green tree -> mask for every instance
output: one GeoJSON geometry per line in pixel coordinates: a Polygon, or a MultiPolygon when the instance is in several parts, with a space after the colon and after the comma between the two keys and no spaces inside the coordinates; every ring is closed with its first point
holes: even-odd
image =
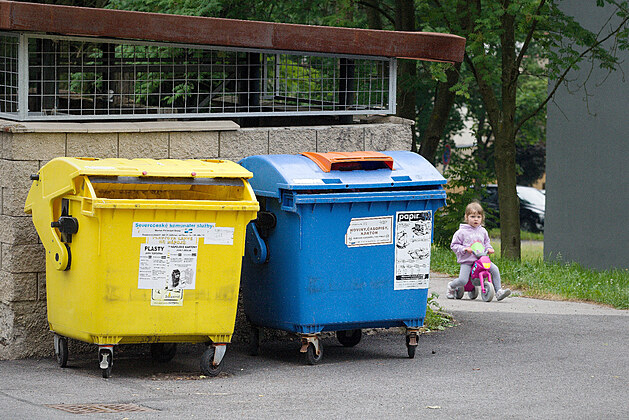
{"type": "Polygon", "coordinates": [[[107,7],[115,9],[185,15],[251,20],[318,25],[335,26],[360,27],[363,16],[354,16],[354,0],[322,0],[315,2],[299,2],[284,0],[278,0],[271,2],[264,0],[146,0],[142,1],[132,0],[109,0],[107,7]]]}
{"type": "MultiPolygon", "coordinates": [[[[588,31],[559,9],[559,1],[545,0],[489,0],[485,1],[433,0],[429,2],[439,10],[428,15],[433,20],[432,26],[446,25],[449,32],[466,36],[467,40],[465,62],[459,77],[464,84],[469,83],[468,95],[477,92],[482,105],[477,120],[477,134],[486,133],[485,142],[479,142],[480,152],[492,152],[492,159],[485,155],[485,161],[493,160],[499,187],[502,255],[519,260],[520,246],[519,205],[515,188],[518,171],[516,152],[518,143],[528,145],[536,133],[540,133],[546,104],[551,100],[558,86],[565,82],[568,72],[585,62],[613,71],[621,66],[613,52],[619,49],[627,49],[629,36],[627,1],[597,1],[597,5],[609,9],[610,21],[596,33],[588,31]],[[552,79],[552,85],[546,93],[542,85],[552,79]],[[533,73],[531,69],[537,59],[538,63],[533,73]]],[[[422,149],[430,160],[439,136],[433,135],[422,139],[422,149]],[[424,140],[428,141],[432,147],[425,148],[424,140]]],[[[450,90],[457,89],[455,84],[450,90]]]]}
{"type": "MultiPolygon", "coordinates": [[[[498,185],[501,231],[501,250],[504,257],[520,259],[519,203],[516,192],[516,135],[524,124],[543,109],[570,70],[586,60],[599,63],[601,67],[611,70],[618,68],[619,60],[602,44],[609,39],[614,39],[616,48],[628,49],[629,29],[628,25],[629,15],[626,2],[607,2],[620,21],[612,28],[595,34],[585,29],[559,9],[556,2],[541,0],[505,0],[484,2],[479,0],[468,3],[468,13],[476,23],[469,37],[465,60],[474,75],[495,139],[495,166],[498,185]],[[518,81],[522,73],[522,62],[534,42],[545,49],[549,61],[547,76],[555,82],[547,97],[528,115],[517,118],[517,97],[518,81]],[[564,46],[571,41],[572,47],[564,46]]],[[[603,1],[598,0],[598,4],[603,7],[603,1]]]]}
{"type": "MultiPolygon", "coordinates": [[[[479,160],[479,168],[486,172],[488,179],[495,183],[495,157],[494,137],[492,128],[488,121],[487,113],[477,87],[472,80],[467,88],[467,95],[462,102],[460,96],[455,102],[456,109],[454,114],[460,113],[469,122],[473,122],[472,128],[474,136],[475,146],[472,154],[467,158],[479,160]]],[[[516,137],[516,155],[517,185],[530,185],[545,173],[545,164],[546,114],[544,109],[526,122],[519,131],[516,137]]],[[[543,75],[543,61],[537,53],[528,55],[523,61],[522,66],[523,71],[518,83],[516,116],[518,120],[532,112],[547,97],[547,80],[543,75]]],[[[458,128],[452,124],[456,118],[451,117],[449,124],[444,135],[444,141],[448,141],[448,131],[458,128]]],[[[462,78],[473,77],[464,65],[461,70],[466,73],[462,78]]],[[[448,167],[452,169],[463,161],[463,156],[448,167]]],[[[473,184],[472,180],[467,180],[469,185],[473,184]]],[[[446,175],[450,178],[450,170],[446,175]]]]}
{"type": "Polygon", "coordinates": [[[147,0],[143,2],[128,0],[110,0],[111,7],[150,11],[313,24],[335,25],[403,30],[416,30],[448,32],[464,36],[468,39],[464,66],[431,66],[436,81],[427,95],[432,98],[432,104],[423,108],[416,106],[427,102],[417,88],[423,84],[417,80],[428,73],[418,70],[417,62],[400,62],[398,102],[399,115],[416,119],[419,111],[430,112],[419,119],[423,124],[420,152],[429,160],[434,162],[437,148],[451,121],[452,110],[464,85],[473,83],[483,106],[478,119],[478,134],[491,132],[491,137],[486,135],[486,150],[493,150],[493,162],[499,186],[502,254],[507,257],[519,259],[520,255],[519,205],[516,193],[516,144],[534,133],[540,119],[536,119],[561,84],[566,82],[568,72],[585,62],[594,63],[611,71],[620,67],[614,51],[627,48],[629,36],[627,0],[596,0],[597,4],[610,10],[610,22],[596,33],[586,30],[559,9],[560,0],[351,0],[305,2],[246,0],[147,0]],[[547,62],[542,72],[532,78],[527,77],[525,58],[534,53],[547,62]],[[544,98],[522,94],[530,90],[527,85],[535,82],[534,77],[538,77],[537,84],[553,79],[553,84],[544,98]]]}

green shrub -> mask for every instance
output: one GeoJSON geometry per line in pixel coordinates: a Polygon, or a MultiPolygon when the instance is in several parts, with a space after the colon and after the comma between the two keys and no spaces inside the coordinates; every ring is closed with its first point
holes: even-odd
{"type": "MultiPolygon", "coordinates": [[[[485,193],[483,186],[491,182],[490,176],[480,159],[468,159],[454,154],[450,165],[443,175],[448,179],[448,193],[446,201],[446,207],[442,208],[435,213],[434,230],[434,243],[443,246],[449,246],[453,235],[459,227],[460,223],[464,223],[465,208],[471,201],[482,201],[485,193]]],[[[485,208],[486,222],[491,225],[496,218],[491,209],[485,208]]]]}

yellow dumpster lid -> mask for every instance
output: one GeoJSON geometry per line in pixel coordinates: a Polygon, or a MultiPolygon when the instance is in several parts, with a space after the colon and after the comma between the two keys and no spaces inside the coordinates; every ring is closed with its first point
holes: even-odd
{"type": "Polygon", "coordinates": [[[54,159],[57,165],[66,166],[64,172],[72,177],[81,175],[96,176],[122,176],[145,177],[182,177],[215,178],[219,177],[248,179],[252,177],[252,173],[235,163],[227,160],[211,160],[137,159],[106,158],[108,159],[62,157],[54,159]]]}

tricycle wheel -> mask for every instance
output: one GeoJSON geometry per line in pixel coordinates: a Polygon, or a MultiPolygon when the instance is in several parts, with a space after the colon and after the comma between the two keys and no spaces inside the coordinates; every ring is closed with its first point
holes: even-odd
{"type": "Polygon", "coordinates": [[[480,287],[476,286],[470,291],[468,291],[468,295],[469,299],[473,300],[477,298],[479,294],[479,291],[480,287]]]}
{"type": "Polygon", "coordinates": [[[251,326],[250,332],[249,343],[249,355],[253,356],[257,356],[259,354],[260,344],[260,330],[259,328],[255,326],[251,326]]]}
{"type": "Polygon", "coordinates": [[[217,365],[213,365],[214,356],[215,352],[215,346],[209,345],[202,355],[200,365],[203,375],[215,377],[222,371],[223,367],[223,360],[217,365]]]}
{"type": "Polygon", "coordinates": [[[362,329],[355,329],[353,330],[348,330],[336,331],[336,335],[337,339],[343,346],[348,347],[352,347],[357,345],[361,341],[362,335],[362,329]]]}
{"type": "Polygon", "coordinates": [[[165,363],[171,361],[174,357],[176,353],[177,349],[177,343],[152,343],[150,348],[151,354],[152,359],[161,363],[165,363]]]}
{"type": "Polygon", "coordinates": [[[54,338],[55,342],[55,353],[58,365],[62,368],[66,368],[67,364],[69,352],[68,351],[68,341],[66,337],[60,336],[55,334],[54,338]]]}
{"type": "Polygon", "coordinates": [[[462,287],[460,287],[456,289],[455,294],[456,299],[462,299],[464,295],[464,288],[462,287]]]}
{"type": "Polygon", "coordinates": [[[408,357],[412,359],[415,357],[415,356],[417,345],[411,345],[410,342],[410,335],[407,335],[406,338],[406,342],[408,357]]]}
{"type": "Polygon", "coordinates": [[[488,302],[489,302],[494,298],[495,292],[493,284],[485,280],[484,285],[485,289],[485,293],[481,293],[483,301],[488,302]]]}
{"type": "Polygon", "coordinates": [[[322,360],[323,354],[323,347],[320,341],[319,342],[319,353],[317,356],[316,352],[315,347],[313,343],[310,343],[307,348],[307,350],[305,354],[306,359],[306,363],[309,365],[315,365],[322,360]]]}

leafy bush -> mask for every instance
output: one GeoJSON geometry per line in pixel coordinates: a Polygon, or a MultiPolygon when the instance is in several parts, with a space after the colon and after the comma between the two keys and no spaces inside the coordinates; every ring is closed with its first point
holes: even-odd
{"type": "MultiPolygon", "coordinates": [[[[453,235],[464,220],[465,208],[471,201],[481,201],[484,193],[483,186],[489,184],[491,180],[490,175],[484,168],[484,163],[479,159],[470,159],[453,154],[451,164],[445,171],[444,175],[448,180],[447,188],[448,194],[446,206],[435,213],[434,242],[441,246],[449,246],[453,235]]],[[[486,221],[491,221],[494,216],[491,210],[485,209],[486,221]]]]}

